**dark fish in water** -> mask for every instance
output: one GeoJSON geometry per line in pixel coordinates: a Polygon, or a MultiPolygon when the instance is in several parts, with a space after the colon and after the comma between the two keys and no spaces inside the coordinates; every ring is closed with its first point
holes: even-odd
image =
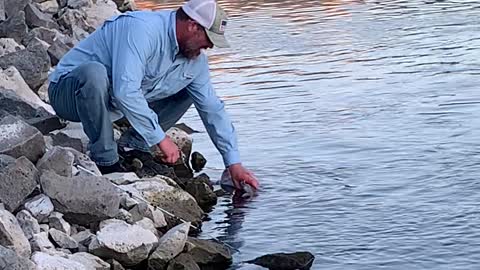
{"type": "MultiPolygon", "coordinates": [[[[222,174],[221,179],[219,183],[222,188],[229,192],[233,192],[234,190],[238,192],[235,187],[228,169],[225,169],[222,174]]],[[[256,194],[256,189],[247,183],[241,180],[240,185],[242,189],[243,190],[240,191],[244,193],[240,196],[243,198],[251,198],[255,196],[256,194]]]]}

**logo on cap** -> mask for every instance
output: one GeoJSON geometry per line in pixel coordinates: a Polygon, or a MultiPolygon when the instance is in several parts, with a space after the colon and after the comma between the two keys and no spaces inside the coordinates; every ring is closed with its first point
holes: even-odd
{"type": "Polygon", "coordinates": [[[220,24],[219,30],[220,32],[224,32],[227,25],[227,21],[226,20],[222,20],[220,24]]]}

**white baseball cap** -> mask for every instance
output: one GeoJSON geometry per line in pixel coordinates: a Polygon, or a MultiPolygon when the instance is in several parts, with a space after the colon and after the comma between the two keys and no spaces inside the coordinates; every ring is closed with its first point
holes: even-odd
{"type": "Polygon", "coordinates": [[[187,15],[205,28],[207,35],[212,43],[217,47],[224,48],[230,47],[224,35],[228,20],[226,12],[213,0],[190,0],[183,5],[182,8],[187,15]]]}

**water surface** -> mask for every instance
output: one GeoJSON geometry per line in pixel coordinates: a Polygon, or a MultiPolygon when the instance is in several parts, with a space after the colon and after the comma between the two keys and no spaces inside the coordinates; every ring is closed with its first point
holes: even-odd
{"type": "MultiPolygon", "coordinates": [[[[205,238],[213,234],[238,249],[234,256],[237,268],[242,268],[241,262],[270,252],[310,251],[316,255],[315,269],[478,269],[480,252],[480,1],[404,1],[386,0],[382,1],[237,0],[220,2],[231,16],[227,32],[232,48],[211,50],[209,54],[212,78],[218,93],[224,100],[237,129],[244,164],[257,174],[263,186],[260,196],[250,203],[232,203],[231,198],[223,198],[210,216],[213,220],[204,224],[205,238]]],[[[217,180],[223,168],[221,158],[205,134],[194,136],[194,147],[208,158],[207,173],[217,180]]],[[[139,1],[141,8],[161,9],[178,7],[182,1],[139,1]]],[[[197,129],[205,130],[193,108],[182,120],[197,129]]]]}

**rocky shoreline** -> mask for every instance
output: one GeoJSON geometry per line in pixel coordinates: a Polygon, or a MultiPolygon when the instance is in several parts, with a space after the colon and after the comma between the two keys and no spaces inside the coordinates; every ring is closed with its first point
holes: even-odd
{"type": "MultiPolygon", "coordinates": [[[[182,151],[182,157],[174,166],[168,166],[154,159],[151,155],[134,152],[121,153],[133,172],[102,175],[86,153],[87,139],[79,124],[66,122],[56,116],[48,101],[48,73],[68,50],[102,24],[104,20],[118,13],[135,9],[134,1],[85,0],[0,0],[0,269],[170,269],[227,269],[232,263],[231,251],[224,245],[214,240],[203,240],[192,237],[198,233],[206,214],[218,201],[207,174],[194,175],[192,168],[198,173],[207,162],[200,153],[192,153],[192,138],[188,130],[181,126],[170,129],[167,133],[182,151]]],[[[314,260],[312,254],[288,255],[279,258],[289,260],[271,267],[271,261],[280,257],[258,258],[250,262],[272,269],[308,269],[314,260]],[[282,268],[293,261],[295,266],[282,268]]],[[[122,123],[115,123],[115,131],[118,138],[124,128],[122,123]]]]}

